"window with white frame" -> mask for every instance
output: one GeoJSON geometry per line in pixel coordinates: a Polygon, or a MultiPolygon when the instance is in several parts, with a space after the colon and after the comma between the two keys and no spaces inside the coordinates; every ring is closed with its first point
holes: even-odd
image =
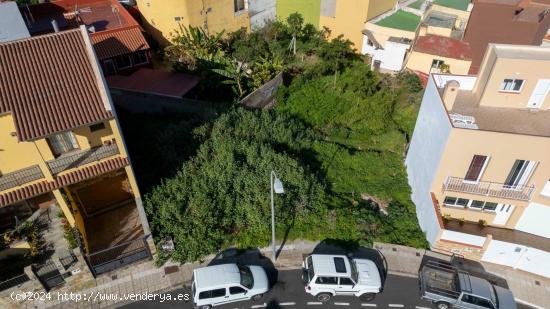
{"type": "Polygon", "coordinates": [[[526,80],[520,79],[504,79],[504,80],[501,85],[500,90],[500,91],[509,92],[514,92],[519,93],[521,90],[525,81],[526,80]]]}
{"type": "Polygon", "coordinates": [[[506,188],[515,189],[522,189],[527,183],[536,167],[538,163],[537,161],[523,160],[516,160],[513,165],[506,179],[504,185],[505,183],[506,188]]]}
{"type": "Polygon", "coordinates": [[[490,212],[494,212],[498,205],[498,203],[490,202],[460,198],[450,196],[446,196],[444,200],[444,205],[448,207],[469,208],[469,209],[486,211],[490,212]]]}
{"type": "Polygon", "coordinates": [[[480,179],[487,165],[489,157],[485,155],[477,155],[477,154],[473,156],[468,169],[464,178],[465,183],[466,182],[477,183],[480,179]]]}

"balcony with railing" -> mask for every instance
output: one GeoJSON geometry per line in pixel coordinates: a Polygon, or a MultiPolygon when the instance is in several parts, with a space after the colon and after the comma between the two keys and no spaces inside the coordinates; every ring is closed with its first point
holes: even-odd
{"type": "Polygon", "coordinates": [[[112,143],[113,144],[104,145],[86,150],[79,151],[74,153],[63,155],[55,159],[46,162],[52,174],[56,175],[60,173],[69,169],[76,168],[80,166],[102,160],[109,157],[114,156],[119,154],[119,150],[116,144],[112,143]]]}
{"type": "Polygon", "coordinates": [[[4,174],[0,176],[0,191],[11,189],[25,184],[30,182],[44,178],[44,176],[39,166],[38,165],[34,165],[29,167],[12,172],[4,174]]]}
{"type": "Polygon", "coordinates": [[[528,201],[531,199],[531,196],[534,191],[535,187],[534,185],[529,186],[525,185],[509,186],[501,183],[478,181],[480,182],[470,182],[466,181],[462,178],[454,177],[448,177],[444,184],[444,191],[451,191],[487,196],[509,199],[528,201]]]}

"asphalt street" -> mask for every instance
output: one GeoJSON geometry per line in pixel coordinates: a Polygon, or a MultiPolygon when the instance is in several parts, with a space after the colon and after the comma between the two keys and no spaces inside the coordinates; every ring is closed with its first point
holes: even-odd
{"type": "MultiPolygon", "coordinates": [[[[432,308],[431,304],[419,298],[418,281],[416,278],[389,275],[385,283],[384,291],[380,294],[371,302],[361,302],[358,298],[349,296],[340,296],[334,297],[326,303],[321,303],[305,292],[301,279],[301,270],[295,270],[291,271],[280,271],[278,274],[278,280],[271,291],[264,295],[262,299],[256,302],[250,301],[234,303],[217,307],[221,309],[250,309],[273,308],[303,309],[350,308],[413,308],[417,309],[432,308]]],[[[128,309],[137,308],[193,308],[192,301],[166,301],[162,303],[158,301],[148,301],[146,302],[138,302],[127,305],[123,307],[128,309]]],[[[169,292],[175,298],[179,294],[190,293],[190,289],[184,288],[169,292]]]]}

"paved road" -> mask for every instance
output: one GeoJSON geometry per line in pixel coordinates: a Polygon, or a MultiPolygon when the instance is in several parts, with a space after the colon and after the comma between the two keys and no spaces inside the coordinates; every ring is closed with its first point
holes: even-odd
{"type": "MultiPolygon", "coordinates": [[[[412,308],[417,309],[432,308],[430,304],[420,299],[418,292],[418,282],[416,278],[405,277],[389,275],[385,283],[385,289],[374,301],[366,303],[360,301],[358,298],[346,296],[335,297],[325,304],[318,303],[311,295],[305,294],[301,279],[301,270],[294,270],[292,271],[281,271],[278,275],[278,281],[272,290],[268,293],[258,302],[247,301],[216,307],[222,309],[250,309],[273,308],[298,309],[320,309],[337,308],[341,309],[350,308],[412,308]]],[[[139,302],[127,305],[123,308],[131,309],[136,308],[179,308],[192,309],[192,301],[169,301],[162,303],[155,301],[149,301],[147,302],[139,302]]],[[[180,293],[189,293],[189,289],[185,288],[170,292],[174,299],[180,293]]]]}

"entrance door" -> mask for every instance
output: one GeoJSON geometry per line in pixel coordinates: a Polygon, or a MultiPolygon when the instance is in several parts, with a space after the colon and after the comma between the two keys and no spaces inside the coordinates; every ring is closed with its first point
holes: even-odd
{"type": "Polygon", "coordinates": [[[495,210],[496,214],[495,218],[494,218],[492,223],[496,225],[505,225],[513,212],[513,211],[515,207],[514,205],[506,204],[498,204],[495,210]]]}
{"type": "Polygon", "coordinates": [[[550,90],[550,80],[548,79],[539,79],[535,88],[529,100],[527,107],[532,108],[540,108],[540,107],[543,103],[547,95],[550,90]]]}

